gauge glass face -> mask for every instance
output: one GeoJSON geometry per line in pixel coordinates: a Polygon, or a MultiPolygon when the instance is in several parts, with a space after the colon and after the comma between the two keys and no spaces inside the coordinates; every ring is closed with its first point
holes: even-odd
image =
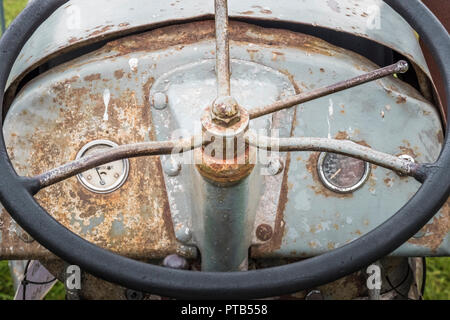
{"type": "MultiPolygon", "coordinates": [[[[101,193],[107,193],[112,192],[121,187],[127,178],[128,174],[129,163],[127,159],[123,159],[93,168],[78,175],[78,178],[82,185],[92,192],[101,193]]],[[[90,155],[94,153],[112,148],[118,145],[109,141],[94,141],[83,147],[77,158],[90,155]]]]}
{"type": "Polygon", "coordinates": [[[365,181],[368,176],[370,167],[369,164],[361,160],[339,154],[331,153],[322,153],[319,159],[319,175],[322,181],[326,186],[334,191],[341,192],[352,192],[361,186],[365,181]]]}

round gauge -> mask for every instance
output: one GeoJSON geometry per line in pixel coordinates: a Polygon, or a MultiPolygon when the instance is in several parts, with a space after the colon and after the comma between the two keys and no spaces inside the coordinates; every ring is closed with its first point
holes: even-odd
{"type": "MultiPolygon", "coordinates": [[[[96,193],[109,193],[114,191],[121,187],[127,179],[129,170],[129,163],[128,159],[123,159],[100,166],[94,168],[77,175],[78,179],[83,186],[89,190],[96,193]]],[[[77,155],[77,159],[100,151],[118,146],[116,143],[105,140],[97,140],[89,143],[83,147],[77,155]]]]}
{"type": "Polygon", "coordinates": [[[369,176],[370,170],[370,164],[364,161],[355,158],[333,153],[321,153],[318,163],[318,171],[320,179],[325,186],[333,191],[341,193],[350,193],[362,186],[369,176]]]}

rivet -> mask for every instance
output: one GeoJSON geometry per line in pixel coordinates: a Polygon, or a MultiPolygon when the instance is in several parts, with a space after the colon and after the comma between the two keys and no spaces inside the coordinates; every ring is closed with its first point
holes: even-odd
{"type": "Polygon", "coordinates": [[[271,239],[273,235],[273,230],[271,226],[267,224],[261,224],[257,227],[256,232],[256,237],[261,241],[267,241],[271,239]]]}
{"type": "Polygon", "coordinates": [[[270,175],[276,175],[282,172],[284,168],[284,166],[282,162],[279,158],[275,158],[270,160],[267,168],[270,175]]]}
{"type": "Polygon", "coordinates": [[[181,228],[175,232],[176,238],[181,242],[185,243],[191,240],[192,236],[192,233],[190,229],[186,227],[183,227],[181,228]]]}
{"type": "Polygon", "coordinates": [[[181,163],[180,163],[176,160],[174,158],[170,157],[170,158],[164,161],[163,162],[163,169],[165,173],[169,176],[173,177],[178,175],[180,173],[181,169],[181,163]]]}
{"type": "Polygon", "coordinates": [[[167,107],[168,103],[168,98],[166,94],[162,92],[156,92],[151,98],[151,103],[155,109],[162,110],[167,107]]]}

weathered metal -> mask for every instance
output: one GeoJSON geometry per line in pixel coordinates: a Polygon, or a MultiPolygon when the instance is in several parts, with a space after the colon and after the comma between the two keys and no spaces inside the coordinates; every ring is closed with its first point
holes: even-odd
{"type": "Polygon", "coordinates": [[[420,165],[405,159],[381,152],[375,150],[371,148],[356,143],[352,141],[344,140],[321,138],[300,137],[284,138],[273,138],[248,134],[248,140],[250,144],[261,149],[273,150],[274,149],[280,152],[311,151],[331,152],[345,155],[360,159],[379,166],[399,172],[405,175],[420,178],[419,172],[420,165]]]}
{"type": "Polygon", "coordinates": [[[215,0],[215,20],[216,42],[216,63],[217,85],[217,92],[218,97],[225,97],[231,95],[230,76],[230,53],[229,44],[228,5],[227,0],[215,0]]]}
{"type": "MultiPolygon", "coordinates": [[[[299,170],[291,166],[291,156],[285,157],[285,165],[281,159],[275,167],[279,170],[272,170],[274,175],[281,172],[285,167],[282,183],[281,190],[278,201],[276,204],[277,214],[275,215],[275,210],[268,211],[272,216],[275,226],[268,224],[261,223],[256,216],[261,196],[265,192],[262,189],[264,179],[253,171],[247,175],[224,188],[222,184],[218,186],[203,180],[194,169],[190,173],[193,180],[194,189],[190,188],[190,196],[195,199],[196,197],[201,200],[194,203],[194,206],[188,209],[198,209],[193,212],[194,230],[190,235],[186,237],[186,242],[192,241],[193,244],[197,244],[201,249],[202,257],[202,266],[204,270],[242,270],[247,268],[248,262],[247,251],[252,242],[251,237],[256,236],[263,245],[257,248],[254,252],[255,257],[261,256],[268,257],[272,254],[282,256],[303,257],[309,254],[300,247],[298,252],[291,251],[286,255],[286,248],[292,249],[292,238],[295,242],[299,237],[298,226],[292,219],[289,223],[285,223],[290,214],[289,201],[293,199],[291,190],[288,190],[298,186],[289,185],[289,177],[296,178],[292,170],[299,170]],[[252,227],[257,227],[253,235],[251,231],[252,227]],[[217,242],[217,239],[225,239],[221,243],[217,242]],[[234,199],[238,199],[237,203],[233,203],[234,199]]],[[[254,145],[271,150],[277,147],[279,151],[285,152],[300,151],[333,151],[351,155],[367,161],[374,161],[381,166],[398,170],[405,174],[409,174],[414,176],[418,167],[410,162],[402,161],[398,161],[397,157],[390,156],[380,152],[379,153],[370,151],[369,144],[364,140],[359,140],[356,144],[349,141],[342,141],[337,139],[350,139],[339,131],[336,135],[336,140],[330,138],[333,131],[331,127],[334,115],[334,107],[333,102],[330,98],[327,121],[328,127],[328,138],[318,138],[314,141],[309,138],[282,138],[262,137],[262,140],[267,140],[263,144],[254,143],[254,145]],[[312,142],[318,143],[311,147],[312,142]]],[[[425,103],[418,94],[405,88],[389,87],[388,91],[381,83],[381,85],[388,95],[392,95],[392,91],[402,92],[395,101],[398,105],[405,104],[412,105],[415,107],[419,106],[419,110],[424,111],[424,115],[429,115],[432,113],[429,108],[431,106],[425,103]],[[419,101],[407,101],[410,99],[414,99],[419,101]]],[[[144,92],[142,101],[152,101],[147,94],[149,88],[147,84],[153,85],[154,79],[147,79],[140,73],[134,77],[134,81],[138,82],[146,79],[146,85],[140,93],[144,92]]],[[[444,224],[444,228],[438,232],[440,232],[439,236],[433,236],[434,241],[438,237],[442,241],[435,245],[436,249],[431,250],[433,255],[447,248],[441,246],[443,239],[448,232],[449,227],[444,224]]],[[[146,146],[139,150],[143,155],[150,150],[150,155],[154,155],[159,154],[157,149],[165,151],[163,152],[173,151],[175,146],[164,147],[160,146],[154,150],[147,142],[146,146]]],[[[155,108],[157,112],[166,109],[171,103],[167,95],[162,99],[153,99],[153,106],[165,106],[160,108],[155,108]]],[[[289,135],[296,131],[303,123],[299,124],[299,115],[295,111],[293,120],[288,127],[289,135]]],[[[138,73],[142,61],[134,57],[127,61],[132,73],[138,73]]],[[[408,141],[405,146],[400,146],[401,152],[409,152],[413,154],[416,159],[420,158],[419,150],[424,150],[419,147],[411,149],[408,141]]],[[[277,58],[288,56],[284,43],[282,43],[280,51],[273,52],[276,66],[278,63],[277,58]]],[[[204,143],[201,138],[198,144],[192,143],[192,139],[187,139],[188,143],[181,143],[180,145],[184,146],[188,145],[188,150],[197,147],[201,147],[204,143]]],[[[317,160],[317,154],[313,154],[309,160],[307,169],[314,178],[313,168],[314,160],[317,160]]],[[[171,178],[176,177],[181,170],[181,164],[177,163],[176,170],[177,174],[173,174],[173,170],[165,170],[166,176],[171,178]]],[[[93,81],[101,79],[100,74],[92,74],[82,78],[86,81],[93,81]]],[[[298,85],[295,82],[295,77],[303,74],[297,70],[292,74],[289,75],[297,90],[298,85]]],[[[386,105],[380,113],[382,119],[385,119],[386,112],[392,109],[391,105],[386,105]]],[[[308,206],[306,203],[309,199],[299,197],[294,199],[298,204],[305,200],[305,206],[301,205],[304,210],[308,206]]],[[[436,124],[436,116],[434,113],[430,122],[423,126],[435,128],[440,126],[430,126],[429,123],[436,124]]],[[[176,250],[181,251],[187,250],[175,243],[169,250],[174,251],[176,250]]],[[[435,150],[428,149],[423,152],[432,159],[435,155],[435,150]]],[[[324,221],[317,228],[321,231],[327,231],[327,227],[328,222],[324,221]]],[[[314,249],[318,247],[322,247],[321,243],[309,242],[308,245],[314,249]]],[[[211,126],[204,131],[220,130],[224,129],[211,126]]],[[[127,289],[126,293],[128,298],[134,298],[136,292],[132,292],[132,296],[127,289]]],[[[339,246],[339,244],[328,243],[328,249],[339,246]]],[[[104,99],[105,109],[104,114],[108,114],[108,104],[104,99]]],[[[342,196],[342,200],[350,200],[353,195],[342,196]]],[[[442,130],[433,137],[439,139],[442,134],[442,130]]],[[[166,122],[161,125],[168,127],[174,125],[173,121],[170,125],[166,122]]],[[[120,71],[114,73],[115,78],[120,78],[120,71]]],[[[268,43],[263,44],[269,46],[273,46],[273,39],[268,43]]],[[[216,131],[212,136],[223,138],[216,131]]],[[[339,7],[334,4],[332,9],[340,11],[339,7]]],[[[375,84],[372,84],[371,92],[377,92],[374,88],[375,84]]],[[[347,224],[352,224],[352,218],[346,220],[347,224]]],[[[315,196],[319,197],[325,193],[318,192],[315,196]]],[[[240,154],[235,152],[233,158],[237,158],[240,154]]],[[[366,63],[366,68],[371,69],[370,63],[366,63]]],[[[302,113],[305,106],[298,106],[302,113]]],[[[425,233],[416,237],[418,239],[424,237],[425,233]]],[[[140,295],[137,291],[138,298],[144,298],[144,295],[140,295]]],[[[137,105],[136,99],[133,92],[134,104],[137,105]]],[[[148,258],[149,254],[147,251],[143,257],[148,258]]],[[[376,183],[370,181],[372,189],[376,183]]],[[[155,138],[155,132],[152,137],[150,133],[148,138],[155,138]]],[[[325,195],[330,195],[340,197],[329,192],[325,195]]],[[[161,75],[161,73],[154,72],[154,76],[161,75]]],[[[103,121],[107,121],[108,117],[103,116],[103,121]]],[[[361,235],[361,231],[358,230],[354,233],[361,235]]],[[[271,10],[261,8],[261,12],[271,10]]],[[[268,49],[267,47],[259,50],[262,52],[268,49]]],[[[325,72],[325,68],[320,68],[320,72],[325,72]]],[[[361,283],[360,279],[356,279],[355,283],[361,283]]],[[[165,220],[165,227],[171,228],[169,226],[165,220]]],[[[213,168],[214,161],[208,166],[213,168]]],[[[267,126],[273,128],[273,122],[267,126]]],[[[419,136],[424,145],[423,139],[428,139],[419,136]]],[[[381,293],[377,292],[376,297],[381,296],[381,293]]],[[[120,56],[115,56],[114,59],[120,59],[120,56]]],[[[244,120],[248,121],[245,114],[244,112],[244,120]]],[[[423,246],[425,242],[420,242],[419,245],[423,246]]],[[[199,43],[194,41],[192,44],[196,45],[199,43]]],[[[383,100],[382,94],[379,94],[381,100],[383,100]]],[[[248,128],[246,122],[244,131],[248,128]]],[[[136,256],[141,257],[141,251],[136,256]]],[[[127,79],[133,81],[132,76],[127,79]]],[[[336,58],[334,62],[341,61],[336,58]]],[[[151,257],[156,257],[159,255],[151,255],[151,257]]],[[[116,91],[121,91],[121,89],[116,88],[116,91]]],[[[295,160],[300,162],[300,157],[295,160]]],[[[419,162],[425,162],[422,158],[419,162]]],[[[308,177],[302,177],[305,181],[308,177]]],[[[325,208],[321,213],[325,214],[325,208]]],[[[319,233],[316,230],[311,233],[319,233]]],[[[187,236],[190,232],[184,232],[187,236]]],[[[157,250],[154,246],[151,250],[157,250]]],[[[199,48],[195,46],[194,51],[199,48]]],[[[435,229],[430,233],[434,234],[435,229]]],[[[276,119],[276,114],[272,119],[276,119]]],[[[107,130],[105,134],[110,134],[107,130]]],[[[302,221],[305,225],[307,221],[302,221]]],[[[121,157],[126,156],[122,153],[121,157]]],[[[368,142],[372,144],[373,140],[368,142]]],[[[161,165],[158,170],[161,171],[161,165]]],[[[295,182],[301,185],[301,182],[295,182]]],[[[339,219],[339,213],[336,217],[339,219]]],[[[169,230],[169,233],[175,230],[169,230]]],[[[99,63],[98,59],[95,63],[99,63]]],[[[158,69],[155,65],[154,69],[158,69]]],[[[246,151],[242,154],[246,155],[246,151]]],[[[148,61],[143,63],[148,64],[148,61]]],[[[204,125],[203,128],[208,127],[204,125]]]]}
{"type": "Polygon", "coordinates": [[[243,109],[240,114],[239,121],[232,125],[225,128],[215,123],[208,108],[204,113],[202,118],[203,138],[206,144],[200,149],[194,151],[194,157],[197,168],[199,172],[204,178],[213,183],[223,186],[227,186],[235,184],[247,177],[253,169],[256,161],[256,154],[254,149],[249,147],[245,140],[245,136],[248,131],[249,125],[249,116],[246,110],[243,109]]]}
{"type": "Polygon", "coordinates": [[[35,178],[39,181],[40,188],[44,188],[67,179],[92,168],[118,160],[137,157],[161,155],[189,151],[202,145],[202,138],[192,137],[193,138],[176,141],[165,141],[143,142],[134,144],[117,146],[106,151],[97,152],[78,159],[39,175],[35,178]]]}
{"type": "Polygon", "coordinates": [[[384,77],[398,73],[404,73],[408,71],[408,63],[405,61],[400,61],[392,65],[375,70],[353,78],[351,79],[345,80],[329,86],[312,90],[290,97],[284,99],[263,107],[255,108],[250,111],[250,119],[253,119],[287,108],[319,98],[344,90],[364,84],[368,82],[377,80],[384,77]]]}
{"type": "Polygon", "coordinates": [[[192,187],[189,194],[196,197],[200,200],[195,202],[192,209],[193,227],[193,232],[196,242],[201,254],[201,270],[206,271],[242,271],[248,269],[248,251],[252,243],[253,236],[252,231],[255,223],[256,211],[261,185],[261,176],[254,170],[248,177],[244,178],[230,186],[221,186],[206,180],[196,172],[193,175],[192,187]]]}
{"type": "MultiPolygon", "coordinates": [[[[140,0],[131,0],[126,2],[102,0],[93,3],[77,0],[73,0],[61,8],[45,22],[41,29],[47,32],[36,32],[26,45],[14,66],[9,81],[8,100],[13,98],[19,82],[29,72],[52,58],[85,45],[138,31],[148,30],[155,27],[185,20],[189,21],[212,17],[214,13],[214,4],[208,0],[181,0],[173,5],[165,1],[156,1],[150,6],[143,6],[140,0]],[[103,8],[101,18],[96,13],[97,5],[103,8]],[[133,20],[129,19],[128,11],[133,11],[133,20]],[[77,19],[82,12],[84,19],[77,19]],[[58,33],[51,33],[56,29],[58,33]]],[[[313,0],[302,1],[302,15],[293,9],[291,0],[278,1],[270,0],[259,1],[258,5],[235,0],[230,0],[230,17],[244,20],[281,21],[296,24],[302,24],[334,30],[351,34],[383,44],[409,58],[415,67],[425,74],[428,82],[434,89],[430,74],[414,31],[399,15],[381,0],[362,0],[357,3],[351,0],[343,0],[337,5],[331,5],[313,0]]]]}
{"type": "MultiPolygon", "coordinates": [[[[6,121],[6,135],[14,163],[19,173],[32,176],[72,159],[80,148],[91,139],[121,137],[119,144],[147,140],[153,135],[159,140],[171,139],[170,134],[162,139],[174,127],[187,127],[190,131],[195,113],[184,100],[174,103],[176,82],[171,77],[167,108],[160,110],[151,107],[149,100],[150,93],[163,75],[178,67],[214,57],[214,24],[198,22],[180,27],[171,27],[119,40],[94,53],[59,67],[29,83],[14,103],[6,121]],[[103,93],[106,86],[111,92],[110,120],[104,125],[102,118],[105,110],[103,93]],[[189,111],[181,112],[176,120],[165,117],[172,107],[183,106],[189,111]],[[139,59],[138,69],[130,69],[130,59],[139,59]],[[20,121],[24,121],[31,127],[19,128],[20,121]],[[170,54],[160,54],[168,45],[170,54]],[[187,31],[182,37],[180,30],[187,31]]],[[[259,203],[271,199],[257,212],[255,228],[263,222],[273,227],[273,235],[266,246],[253,251],[255,257],[284,255],[298,257],[316,254],[332,248],[310,245],[311,240],[319,240],[316,233],[306,234],[306,249],[298,242],[293,244],[295,232],[303,234],[302,223],[306,221],[312,231],[322,220],[328,221],[336,212],[325,212],[317,222],[310,208],[317,208],[318,213],[332,206],[355,221],[362,203],[369,204],[370,209],[355,229],[340,228],[342,216],[339,220],[340,235],[326,230],[326,223],[322,225],[323,233],[319,235],[328,238],[335,244],[351,240],[356,234],[368,231],[392,212],[418,188],[417,184],[407,187],[412,181],[398,180],[381,168],[376,168],[365,186],[352,196],[341,197],[321,189],[320,182],[311,179],[315,166],[309,171],[301,165],[308,162],[311,153],[286,155],[283,175],[265,176],[259,203]],[[305,187],[317,194],[320,201],[305,211],[294,207],[293,202],[302,203],[306,197],[297,191],[305,187]],[[382,193],[379,198],[385,197],[382,204],[374,204],[372,192],[382,193]],[[396,188],[389,187],[390,183],[378,183],[388,178],[394,181],[396,188]],[[272,189],[269,181],[276,181],[272,189]]],[[[278,128],[285,129],[282,136],[290,136],[292,122],[295,136],[335,136],[344,131],[351,140],[360,141],[384,152],[395,154],[411,153],[418,162],[429,162],[437,155],[442,134],[437,113],[419,94],[396,79],[389,78],[365,85],[364,95],[351,90],[334,95],[334,115],[329,114],[329,100],[320,99],[298,107],[294,123],[288,115],[278,128]],[[388,123],[391,130],[384,132],[386,139],[377,138],[373,133],[376,128],[384,128],[388,123]],[[400,128],[389,121],[402,118],[402,112],[406,112],[408,121],[400,128]],[[364,101],[360,116],[361,106],[356,106],[353,101],[364,101]],[[376,95],[378,101],[367,100],[376,95]],[[380,114],[380,107],[385,113],[384,118],[380,114]],[[329,116],[331,128],[326,120],[329,116]]],[[[232,57],[253,60],[253,64],[260,64],[272,68],[288,79],[297,92],[360,74],[361,69],[367,71],[377,69],[370,62],[314,38],[281,30],[276,31],[230,22],[232,57]]],[[[153,196],[164,194],[164,187],[185,190],[187,185],[168,185],[188,172],[184,165],[179,176],[170,178],[163,174],[156,158],[131,161],[131,180],[112,198],[102,199],[85,194],[83,200],[77,196],[70,200],[70,191],[78,193],[80,186],[72,179],[43,190],[38,196],[49,210],[70,227],[68,207],[77,211],[74,229],[95,243],[107,243],[109,228],[100,228],[97,235],[81,232],[81,225],[90,226],[90,217],[80,217],[86,207],[102,207],[100,217],[108,210],[111,220],[120,219],[118,212],[124,210],[123,201],[128,201],[150,185],[151,207],[165,202],[164,198],[156,200],[153,196]],[[145,181],[138,183],[143,175],[145,181]]],[[[111,249],[132,256],[162,257],[181,249],[171,245],[162,251],[159,247],[147,247],[144,253],[133,252],[133,245],[150,244],[151,240],[123,242],[120,249],[116,243],[111,249]]],[[[424,242],[405,247],[394,254],[442,254],[446,249],[446,232],[442,230],[439,236],[426,236],[435,239],[436,250],[429,249],[424,242]]],[[[166,239],[158,230],[165,230],[165,224],[149,215],[153,223],[152,232],[145,230],[145,235],[155,235],[154,239],[166,239]]],[[[254,126],[276,128],[276,119],[284,118],[277,113],[273,118],[256,119],[254,126]]],[[[253,95],[248,101],[249,110],[261,104],[253,95]]],[[[188,224],[179,224],[174,225],[175,231],[190,229],[188,224]]],[[[213,98],[206,95],[202,108],[210,104],[213,98]]],[[[283,110],[280,114],[293,115],[295,110],[283,110]]],[[[176,211],[166,203],[166,213],[176,211]]],[[[179,201],[178,210],[184,211],[185,206],[179,201]]],[[[243,79],[242,72],[236,71],[236,77],[243,79]]],[[[126,219],[130,219],[130,209],[126,209],[126,219]]],[[[144,228],[138,229],[137,234],[144,235],[144,228]]],[[[27,244],[21,244],[20,248],[31,249],[27,244]]],[[[148,202],[147,196],[138,201],[148,202]]],[[[287,96],[295,93],[289,88],[287,96]]],[[[279,89],[273,97],[284,92],[279,89]]],[[[21,255],[23,251],[18,250],[14,254],[21,255]]],[[[261,91],[268,91],[265,85],[261,91]]]]}
{"type": "Polygon", "coordinates": [[[211,107],[211,117],[213,121],[222,126],[229,127],[240,120],[240,108],[236,100],[231,95],[230,72],[230,58],[229,35],[228,8],[227,0],[215,0],[215,15],[216,47],[216,65],[215,70],[217,77],[217,97],[211,107]]]}
{"type": "MultiPolygon", "coordinates": [[[[213,102],[213,111],[217,106],[217,102],[223,107],[204,115],[203,125],[204,129],[207,130],[215,126],[210,122],[215,120],[226,121],[225,124],[235,137],[233,146],[238,144],[239,134],[235,129],[245,123],[248,128],[248,121],[265,115],[347,89],[393,74],[406,72],[409,66],[404,60],[397,63],[327,87],[314,90],[278,101],[268,106],[252,109],[247,117],[245,110],[240,111],[233,97],[226,96],[227,102],[217,100],[225,97],[220,96],[213,102]],[[230,102],[234,107],[234,111],[230,111],[230,102]]],[[[71,177],[91,168],[114,161],[126,158],[169,154],[176,150],[180,152],[186,152],[201,146],[213,137],[217,138],[214,143],[221,142],[226,149],[227,141],[223,138],[219,139],[217,134],[207,134],[202,137],[195,137],[182,141],[151,142],[117,147],[99,154],[95,154],[84,157],[42,174],[37,177],[40,187],[43,188],[71,177]]],[[[279,151],[334,151],[346,155],[352,155],[372,163],[381,165],[387,168],[395,170],[403,174],[408,174],[413,176],[419,167],[417,164],[412,171],[412,164],[406,165],[386,154],[378,154],[374,151],[372,156],[371,149],[359,146],[360,151],[355,149],[352,142],[348,143],[340,141],[315,140],[311,138],[302,138],[311,140],[306,145],[295,147],[301,141],[285,141],[279,151]]],[[[198,166],[202,174],[209,179],[213,177],[216,170],[223,184],[223,179],[231,182],[236,180],[230,177],[235,170],[230,171],[231,168],[216,168],[211,171],[206,168],[211,165],[198,166]]],[[[263,146],[270,150],[275,146],[279,146],[279,142],[269,142],[263,141],[262,144],[255,143],[257,147],[263,146]]],[[[245,174],[235,178],[239,180],[249,174],[251,167],[246,167],[245,174]]],[[[229,159],[223,158],[222,160],[232,160],[234,166],[238,162],[234,155],[229,159]]],[[[249,162],[248,153],[244,162],[249,162]]],[[[221,86],[219,77],[217,87],[221,86]]],[[[206,159],[199,161],[203,163],[206,159]]]]}

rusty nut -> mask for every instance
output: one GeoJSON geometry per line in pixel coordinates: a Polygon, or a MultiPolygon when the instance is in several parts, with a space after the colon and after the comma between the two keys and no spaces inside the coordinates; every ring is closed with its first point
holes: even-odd
{"type": "Polygon", "coordinates": [[[221,97],[216,99],[213,103],[211,115],[211,119],[217,124],[228,127],[240,121],[240,110],[239,106],[237,102],[233,97],[229,96],[221,97]]]}

